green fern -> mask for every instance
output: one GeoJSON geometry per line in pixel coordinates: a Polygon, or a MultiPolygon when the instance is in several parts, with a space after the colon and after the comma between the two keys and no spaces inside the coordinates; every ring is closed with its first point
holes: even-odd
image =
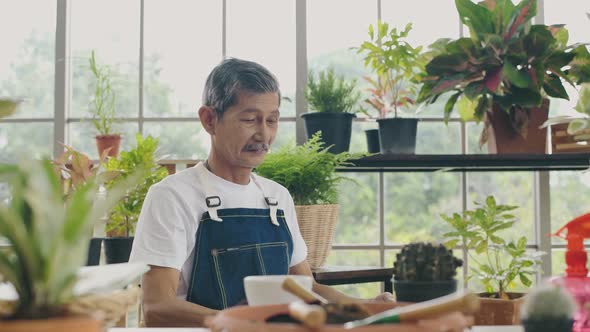
{"type": "Polygon", "coordinates": [[[317,81],[314,74],[311,70],[308,76],[308,82],[305,91],[305,96],[312,110],[317,112],[334,113],[356,113],[354,109],[360,99],[360,92],[356,91],[356,80],[347,81],[341,76],[336,75],[333,68],[330,68],[326,71],[319,71],[317,81]]]}
{"type": "Polygon", "coordinates": [[[336,174],[336,167],[348,165],[348,160],[362,157],[365,154],[352,154],[345,152],[338,154],[329,153],[327,147],[323,147],[321,140],[321,132],[318,132],[303,145],[295,146],[285,146],[267,156],[264,162],[256,168],[255,172],[261,176],[272,180],[286,187],[292,196],[296,205],[333,204],[338,201],[337,184],[345,178],[336,174]]]}

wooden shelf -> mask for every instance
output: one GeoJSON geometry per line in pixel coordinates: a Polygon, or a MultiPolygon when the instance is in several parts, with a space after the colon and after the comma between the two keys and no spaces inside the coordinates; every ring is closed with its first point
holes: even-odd
{"type": "Polygon", "coordinates": [[[590,152],[581,154],[531,154],[523,155],[519,154],[499,155],[480,154],[458,155],[378,155],[352,160],[353,165],[338,168],[338,172],[398,172],[463,171],[544,171],[569,170],[576,171],[590,169],[590,152]]]}

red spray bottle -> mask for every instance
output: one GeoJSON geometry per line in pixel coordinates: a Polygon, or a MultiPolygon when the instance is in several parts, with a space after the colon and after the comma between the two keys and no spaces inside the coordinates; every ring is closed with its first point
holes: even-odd
{"type": "Polygon", "coordinates": [[[565,256],[567,267],[564,276],[552,278],[551,282],[558,284],[566,288],[575,299],[578,305],[578,310],[574,318],[573,332],[590,332],[590,296],[590,278],[588,277],[587,260],[587,254],[584,247],[584,239],[590,238],[590,212],[574,219],[560,229],[552,235],[563,238],[567,240],[567,250],[565,256]]]}

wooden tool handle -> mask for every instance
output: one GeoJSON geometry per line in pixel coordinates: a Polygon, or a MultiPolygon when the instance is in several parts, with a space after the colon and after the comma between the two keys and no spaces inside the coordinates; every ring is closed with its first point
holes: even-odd
{"type": "Polygon", "coordinates": [[[298,302],[291,302],[289,305],[289,315],[294,318],[301,322],[306,326],[310,328],[318,328],[322,326],[326,323],[327,315],[325,310],[321,306],[317,305],[312,305],[297,301],[298,302]]]}
{"type": "Polygon", "coordinates": [[[292,294],[303,300],[305,302],[311,304],[323,304],[327,303],[327,300],[317,294],[307,290],[297,283],[294,279],[287,277],[282,284],[282,288],[292,294]]]}
{"type": "Polygon", "coordinates": [[[453,311],[459,311],[468,314],[476,313],[479,309],[480,303],[479,297],[475,294],[470,292],[463,294],[455,294],[424,302],[399,308],[399,321],[416,321],[422,319],[436,316],[453,311]]]}

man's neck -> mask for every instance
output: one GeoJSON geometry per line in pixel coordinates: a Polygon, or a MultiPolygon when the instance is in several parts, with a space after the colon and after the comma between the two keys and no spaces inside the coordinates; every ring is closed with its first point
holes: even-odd
{"type": "Polygon", "coordinates": [[[233,167],[227,166],[226,167],[227,163],[217,161],[214,157],[210,155],[208,159],[205,161],[205,165],[208,170],[215,175],[224,179],[231,182],[242,185],[246,185],[249,184],[252,169],[248,168],[240,167],[233,167]]]}

